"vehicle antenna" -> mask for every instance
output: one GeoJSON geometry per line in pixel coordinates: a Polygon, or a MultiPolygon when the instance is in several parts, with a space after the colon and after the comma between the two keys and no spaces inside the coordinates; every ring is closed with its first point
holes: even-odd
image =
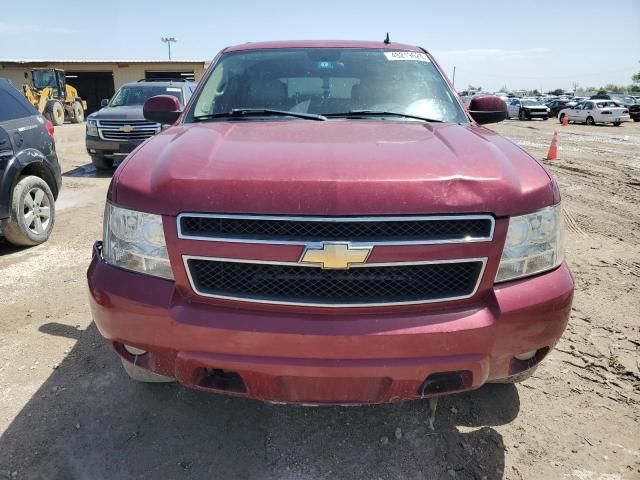
{"type": "Polygon", "coordinates": [[[384,41],[385,44],[390,44],[390,39],[388,31],[386,34],[386,37],[384,41]]]}

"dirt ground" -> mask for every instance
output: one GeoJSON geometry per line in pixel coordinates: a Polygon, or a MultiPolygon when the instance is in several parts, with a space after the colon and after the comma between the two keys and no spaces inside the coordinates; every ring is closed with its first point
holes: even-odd
{"type": "Polygon", "coordinates": [[[428,403],[424,401],[370,407],[322,408],[279,406],[187,390],[178,385],[141,385],[128,381],[111,349],[103,342],[90,318],[85,277],[93,240],[100,238],[104,198],[111,176],[97,176],[84,150],[84,125],[65,125],[55,130],[64,177],[55,230],[48,244],[20,250],[0,241],[0,478],[35,479],[187,478],[262,479],[554,479],[604,480],[640,479],[640,376],[638,358],[640,342],[640,123],[627,123],[620,127],[572,125],[563,127],[556,120],[524,122],[511,120],[492,127],[540,158],[545,155],[554,129],[558,129],[560,161],[548,163],[561,184],[567,228],[566,251],[578,286],[568,331],[531,380],[519,385],[489,385],[471,393],[441,399],[433,432],[428,425],[428,403]]]}

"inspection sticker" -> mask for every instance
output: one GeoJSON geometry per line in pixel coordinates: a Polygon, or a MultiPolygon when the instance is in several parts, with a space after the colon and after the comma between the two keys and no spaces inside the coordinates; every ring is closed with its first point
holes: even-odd
{"type": "Polygon", "coordinates": [[[429,58],[425,53],[405,51],[400,51],[398,52],[384,52],[385,57],[390,61],[402,60],[417,61],[426,62],[430,62],[429,58]]]}
{"type": "Polygon", "coordinates": [[[168,87],[167,86],[166,91],[179,92],[182,90],[179,88],[172,87],[168,87]]]}

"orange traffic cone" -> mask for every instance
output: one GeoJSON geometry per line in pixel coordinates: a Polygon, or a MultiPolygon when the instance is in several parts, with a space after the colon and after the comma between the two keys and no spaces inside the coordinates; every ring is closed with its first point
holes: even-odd
{"type": "Polygon", "coordinates": [[[568,114],[564,114],[563,118],[562,119],[561,123],[563,126],[567,126],[569,123],[569,119],[568,114]]]}
{"type": "Polygon", "coordinates": [[[546,157],[545,160],[557,160],[557,147],[558,141],[557,132],[555,129],[554,132],[551,144],[546,157]]]}

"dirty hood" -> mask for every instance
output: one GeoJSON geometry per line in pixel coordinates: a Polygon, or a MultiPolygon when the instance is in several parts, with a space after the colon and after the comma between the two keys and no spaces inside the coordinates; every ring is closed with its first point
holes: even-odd
{"type": "Polygon", "coordinates": [[[177,125],[148,140],[124,161],[118,170],[110,192],[110,199],[121,206],[174,216],[182,212],[332,215],[435,214],[442,213],[492,213],[499,216],[532,211],[556,203],[559,199],[556,186],[544,168],[523,150],[490,130],[475,125],[439,124],[405,121],[359,120],[338,120],[324,121],[291,120],[287,121],[240,121],[177,125]]]}

